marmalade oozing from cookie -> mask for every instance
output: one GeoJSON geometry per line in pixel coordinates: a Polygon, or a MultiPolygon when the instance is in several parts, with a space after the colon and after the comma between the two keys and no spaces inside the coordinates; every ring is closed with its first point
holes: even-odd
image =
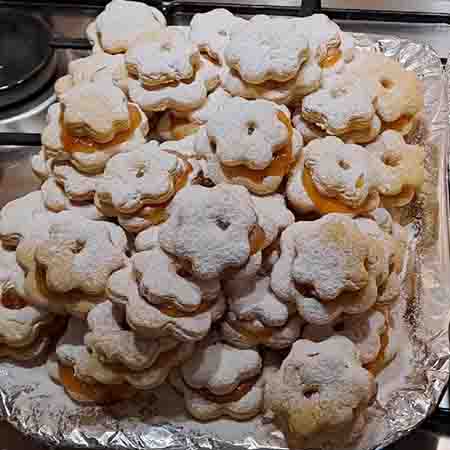
{"type": "Polygon", "coordinates": [[[288,144],[274,155],[271,163],[267,168],[260,170],[254,170],[242,165],[229,167],[231,166],[220,165],[226,177],[231,178],[246,178],[257,184],[262,183],[266,177],[273,176],[280,176],[282,177],[288,173],[294,161],[292,153],[292,144],[293,130],[289,119],[283,112],[279,111],[277,114],[278,119],[288,128],[288,144]]]}
{"type": "Polygon", "coordinates": [[[358,214],[367,211],[365,202],[360,208],[351,208],[333,198],[328,198],[320,194],[320,193],[315,186],[310,171],[305,167],[304,167],[302,180],[303,186],[308,196],[318,210],[322,214],[336,213],[351,214],[358,214]]]}
{"type": "Polygon", "coordinates": [[[98,383],[90,384],[82,381],[75,376],[73,368],[58,364],[59,376],[61,383],[68,392],[72,392],[78,396],[89,399],[99,404],[110,404],[115,403],[130,397],[130,393],[134,391],[130,385],[124,383],[122,384],[108,386],[98,383]]]}
{"type": "Polygon", "coordinates": [[[319,66],[324,69],[333,67],[341,58],[342,56],[342,51],[338,48],[332,48],[327,52],[327,56],[321,61],[320,62],[319,66]]]}
{"type": "Polygon", "coordinates": [[[178,318],[185,317],[191,317],[196,316],[205,312],[209,310],[213,303],[203,300],[202,301],[195,311],[182,311],[178,309],[172,305],[152,305],[156,308],[162,313],[170,317],[178,318]]]}
{"type": "Polygon", "coordinates": [[[65,151],[72,153],[78,152],[87,153],[92,153],[98,150],[104,150],[111,146],[121,144],[129,140],[135,131],[139,126],[141,122],[141,114],[138,108],[129,102],[128,107],[130,121],[130,125],[127,130],[117,133],[113,139],[106,143],[99,143],[88,137],[82,137],[72,136],[63,125],[63,119],[61,114],[61,138],[63,145],[65,151]]]}

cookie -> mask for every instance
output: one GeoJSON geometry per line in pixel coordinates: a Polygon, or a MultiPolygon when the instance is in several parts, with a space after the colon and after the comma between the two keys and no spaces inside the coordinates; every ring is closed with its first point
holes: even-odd
{"type": "Polygon", "coordinates": [[[135,147],[144,143],[148,130],[148,119],[138,106],[133,104],[128,104],[128,113],[130,124],[129,129],[116,135],[116,137],[109,142],[103,144],[96,142],[89,138],[72,137],[61,124],[61,120],[64,114],[60,103],[50,105],[47,116],[47,127],[43,130],[41,138],[43,145],[43,150],[46,160],[65,161],[69,161],[80,172],[91,174],[98,174],[102,172],[108,160],[117,153],[128,151],[135,147]]]}
{"type": "Polygon", "coordinates": [[[156,247],[150,250],[141,252],[133,256],[132,263],[135,276],[138,281],[140,294],[151,304],[158,305],[174,310],[187,313],[194,313],[202,306],[202,302],[208,302],[217,298],[221,292],[221,287],[219,279],[202,280],[198,280],[188,275],[182,273],[182,265],[177,263],[174,259],[170,257],[159,248],[156,247]]]}
{"type": "Polygon", "coordinates": [[[244,81],[255,84],[263,83],[265,81],[272,80],[284,82],[294,77],[308,57],[308,40],[294,21],[287,19],[271,19],[267,16],[255,16],[244,26],[234,29],[228,44],[225,49],[225,60],[228,66],[236,70],[244,81]]]}
{"type": "Polygon", "coordinates": [[[63,212],[54,216],[35,236],[31,236],[20,244],[17,251],[17,260],[26,271],[25,292],[30,303],[60,314],[70,313],[83,316],[98,303],[105,300],[105,289],[108,278],[115,271],[123,267],[125,263],[125,251],[127,247],[127,238],[119,227],[111,223],[89,220],[70,212],[63,212]]]}
{"type": "Polygon", "coordinates": [[[302,34],[308,38],[310,53],[310,58],[314,58],[322,67],[329,67],[341,56],[339,48],[341,44],[341,31],[338,25],[331,20],[325,14],[314,14],[308,17],[293,19],[302,34]]]}
{"type": "Polygon", "coordinates": [[[373,104],[374,98],[374,93],[370,91],[370,85],[366,85],[361,82],[357,83],[353,81],[343,80],[336,78],[333,82],[313,93],[305,97],[302,103],[302,109],[301,113],[303,118],[324,130],[329,134],[339,136],[348,133],[366,129],[370,127],[375,111],[373,104]]]}
{"type": "Polygon", "coordinates": [[[114,0],[105,6],[105,10],[95,19],[95,26],[101,48],[106,52],[112,54],[125,52],[136,40],[141,35],[159,31],[166,26],[166,21],[162,13],[157,9],[141,2],[124,0],[114,0]]]}
{"type": "Polygon", "coordinates": [[[135,213],[145,206],[157,206],[167,204],[179,188],[186,183],[187,174],[185,165],[181,159],[174,155],[160,150],[156,141],[151,141],[130,152],[116,155],[108,161],[103,175],[97,184],[97,199],[101,204],[105,204],[120,213],[127,214],[135,213]]]}
{"type": "Polygon", "coordinates": [[[200,51],[205,53],[213,60],[222,65],[224,62],[224,51],[229,41],[233,28],[241,26],[245,26],[247,21],[239,17],[235,16],[227,10],[222,8],[218,8],[205,13],[195,14],[190,23],[190,35],[192,40],[198,47],[200,51]]]}
{"type": "Polygon", "coordinates": [[[348,68],[349,71],[362,79],[367,80],[375,86],[375,95],[374,106],[378,115],[383,121],[395,125],[396,120],[403,120],[413,117],[422,110],[424,106],[423,87],[421,82],[413,71],[408,71],[403,68],[400,63],[389,57],[379,53],[366,52],[359,55],[359,57],[354,59],[348,68]]]}
{"type": "Polygon", "coordinates": [[[377,301],[377,276],[378,262],[375,256],[374,244],[370,238],[361,232],[356,224],[349,216],[342,214],[329,214],[313,222],[298,222],[288,227],[281,236],[281,254],[273,269],[271,276],[271,287],[277,297],[285,303],[295,303],[299,314],[306,322],[321,325],[332,323],[342,314],[360,314],[371,308],[377,301]]]}
{"type": "Polygon", "coordinates": [[[263,195],[276,191],[298,156],[303,144],[301,135],[294,133],[288,117],[285,113],[286,108],[264,100],[250,101],[238,98],[231,98],[223,106],[196,135],[195,149],[198,155],[208,160],[208,175],[216,184],[225,183],[239,184],[243,185],[256,194],[263,195]]]}
{"type": "Polygon", "coordinates": [[[62,123],[68,134],[74,137],[87,137],[99,143],[105,143],[111,141],[119,133],[129,129],[131,124],[129,115],[127,98],[124,93],[109,80],[98,80],[91,82],[82,82],[75,86],[60,97],[61,104],[63,109],[62,123]]]}
{"type": "Polygon", "coordinates": [[[129,48],[125,55],[126,66],[129,74],[137,78],[143,87],[150,88],[170,83],[188,80],[192,79],[200,62],[200,58],[198,49],[195,44],[191,41],[181,32],[170,28],[152,38],[154,39],[143,39],[136,42],[129,48]]]}
{"type": "Polygon", "coordinates": [[[227,281],[224,286],[229,308],[225,321],[221,325],[221,331],[223,339],[235,347],[244,348],[252,348],[261,345],[276,349],[287,348],[299,338],[302,324],[300,317],[293,316],[294,310],[287,305],[279,301],[270,288],[270,277],[259,277],[248,280],[227,281]]]}
{"type": "Polygon", "coordinates": [[[261,386],[262,359],[256,351],[236,349],[220,342],[212,345],[206,344],[197,351],[192,359],[181,366],[180,372],[184,386],[183,390],[186,408],[196,419],[205,421],[214,419],[223,416],[227,416],[239,420],[247,420],[256,415],[260,412],[262,405],[263,386],[261,386]]]}
{"type": "Polygon", "coordinates": [[[190,186],[180,191],[171,204],[171,211],[169,219],[160,226],[159,241],[163,250],[183,262],[185,268],[195,276],[201,279],[210,279],[219,277],[226,269],[239,268],[246,264],[250,256],[260,250],[264,242],[264,234],[258,224],[258,219],[248,192],[244,187],[225,185],[221,185],[214,188],[207,188],[199,186],[190,186]]]}
{"type": "Polygon", "coordinates": [[[273,415],[277,424],[281,426],[290,447],[297,448],[334,448],[349,444],[359,437],[365,426],[367,419],[367,410],[376,398],[377,386],[373,376],[361,366],[358,350],[352,342],[345,337],[336,336],[317,344],[307,340],[299,340],[294,344],[290,353],[283,362],[279,371],[266,383],[265,396],[265,406],[273,415]]]}
{"type": "Polygon", "coordinates": [[[192,111],[182,112],[171,111],[165,112],[157,124],[156,131],[159,137],[166,140],[179,140],[184,138],[197,132],[200,126],[206,123],[209,119],[215,115],[224,104],[231,96],[220,87],[213,91],[199,108],[192,111]]]}
{"type": "Polygon", "coordinates": [[[98,52],[84,58],[77,59],[70,62],[68,66],[68,74],[58,79],[55,83],[54,89],[58,98],[59,98],[70,89],[80,83],[87,82],[92,82],[98,80],[103,80],[110,81],[126,93],[128,89],[128,75],[125,63],[125,59],[123,55],[111,55],[102,52],[98,52]]]}
{"type": "Polygon", "coordinates": [[[381,195],[381,200],[384,207],[400,207],[410,203],[420,189],[424,182],[424,161],[425,155],[424,148],[419,145],[412,145],[406,144],[401,134],[392,130],[387,130],[380,135],[375,142],[371,143],[367,147],[368,152],[375,157],[380,166],[379,171],[379,191],[381,195]]]}
{"type": "Polygon", "coordinates": [[[130,266],[112,275],[108,282],[107,293],[112,302],[125,303],[127,321],[130,327],[140,336],[148,338],[159,338],[168,337],[183,342],[196,342],[206,337],[213,323],[221,318],[226,309],[225,300],[221,294],[217,299],[203,302],[196,312],[191,313],[179,311],[173,308],[157,305],[153,305],[141,296],[139,290],[139,285],[136,281],[130,266]]]}
{"type": "Polygon", "coordinates": [[[128,369],[132,371],[143,371],[153,366],[162,355],[174,349],[178,344],[176,341],[168,339],[146,339],[140,337],[128,329],[126,322],[125,309],[122,305],[116,304],[107,301],[98,305],[90,311],[87,317],[87,321],[90,331],[85,336],[84,341],[88,349],[95,354],[98,360],[105,365],[113,365],[128,369]]]}
{"type": "Polygon", "coordinates": [[[4,247],[11,249],[15,249],[21,240],[31,232],[31,224],[35,224],[38,217],[52,215],[46,209],[42,200],[42,195],[40,191],[34,191],[26,195],[8,203],[3,207],[0,213],[0,238],[4,247]]]}
{"type": "Polygon", "coordinates": [[[32,360],[43,354],[47,349],[53,337],[60,332],[64,325],[64,321],[58,320],[54,315],[27,305],[24,289],[24,273],[16,261],[16,252],[0,248],[0,357],[20,361],[32,360]]]}
{"type": "Polygon", "coordinates": [[[313,213],[318,214],[324,214],[336,212],[354,215],[375,209],[379,204],[379,187],[378,167],[372,156],[362,147],[355,144],[346,144],[337,137],[327,137],[326,138],[313,140],[305,148],[299,161],[291,173],[288,182],[286,191],[289,202],[298,212],[305,214],[313,213]]]}
{"type": "Polygon", "coordinates": [[[321,342],[335,335],[346,337],[354,343],[359,352],[362,365],[366,365],[376,360],[382,348],[382,337],[387,331],[387,324],[383,313],[375,310],[372,310],[360,316],[346,317],[334,324],[325,326],[320,326],[306,325],[302,332],[302,338],[315,342],[321,342]]]}

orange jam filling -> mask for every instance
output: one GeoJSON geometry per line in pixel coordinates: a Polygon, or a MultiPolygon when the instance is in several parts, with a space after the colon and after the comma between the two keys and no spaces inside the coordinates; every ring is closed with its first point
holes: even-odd
{"type": "Polygon", "coordinates": [[[199,389],[195,389],[189,388],[204,398],[215,403],[221,404],[239,401],[243,397],[250,392],[258,380],[259,376],[257,376],[250,379],[239,384],[239,386],[232,392],[228,394],[220,395],[213,394],[209,390],[205,388],[199,389]]]}
{"type": "Polygon", "coordinates": [[[179,140],[193,134],[198,131],[200,125],[195,123],[190,122],[188,119],[177,117],[171,114],[170,117],[170,130],[175,140],[179,140]]]}
{"type": "Polygon", "coordinates": [[[365,204],[358,208],[351,208],[333,198],[328,198],[320,194],[320,193],[315,186],[310,171],[305,167],[304,167],[302,180],[303,186],[308,196],[318,210],[322,214],[337,213],[354,214],[358,214],[365,211],[365,204]]]}
{"type": "Polygon", "coordinates": [[[68,391],[76,394],[81,397],[87,398],[99,404],[111,404],[130,397],[130,393],[134,391],[132,387],[127,384],[122,384],[109,386],[98,383],[92,384],[86,383],[80,380],[75,376],[73,368],[64,366],[59,363],[59,376],[61,383],[68,391]]]}
{"type": "Polygon", "coordinates": [[[262,339],[268,339],[272,337],[274,330],[270,328],[265,328],[258,330],[251,330],[247,329],[243,326],[238,323],[231,323],[231,327],[235,329],[238,333],[252,341],[256,341],[257,342],[262,339]]]}
{"type": "Polygon", "coordinates": [[[65,151],[73,153],[76,152],[91,153],[97,150],[103,150],[108,148],[108,147],[121,144],[129,140],[132,135],[139,126],[141,122],[141,115],[138,109],[135,105],[129,103],[128,108],[130,120],[130,126],[127,130],[117,133],[113,139],[106,143],[99,143],[88,137],[82,137],[72,136],[64,126],[63,124],[63,120],[61,120],[61,138],[65,151]]]}
{"type": "Polygon", "coordinates": [[[252,230],[249,236],[250,252],[250,256],[256,253],[261,250],[264,244],[266,237],[263,229],[258,225],[256,225],[252,230]]]}
{"type": "Polygon", "coordinates": [[[321,68],[328,68],[332,67],[340,60],[342,56],[342,51],[338,48],[331,48],[327,53],[327,55],[319,64],[321,68]]]}
{"type": "Polygon", "coordinates": [[[172,305],[152,305],[156,308],[162,313],[170,317],[178,318],[185,317],[192,317],[205,312],[210,309],[212,305],[210,302],[202,301],[195,311],[182,311],[178,309],[172,305]]]}
{"type": "Polygon", "coordinates": [[[412,119],[412,117],[411,116],[403,115],[398,119],[392,122],[383,122],[384,129],[385,128],[390,129],[398,131],[402,131],[406,126],[408,126],[412,119]]]}
{"type": "Polygon", "coordinates": [[[381,307],[378,311],[382,312],[385,318],[386,326],[386,331],[380,336],[381,344],[380,350],[376,359],[373,361],[365,365],[364,367],[375,376],[379,373],[386,367],[387,367],[394,357],[388,358],[386,354],[387,349],[389,342],[389,336],[390,322],[389,311],[381,307]]]}
{"type": "Polygon", "coordinates": [[[6,291],[2,293],[1,298],[1,302],[4,307],[8,309],[18,310],[23,308],[27,305],[26,304],[25,300],[18,295],[14,290],[15,289],[7,289],[6,291]]]}
{"type": "Polygon", "coordinates": [[[267,168],[260,170],[254,170],[242,165],[236,166],[229,166],[221,165],[223,171],[226,177],[231,178],[235,178],[239,177],[246,178],[257,184],[262,183],[266,177],[273,176],[284,176],[290,169],[294,161],[292,153],[292,142],[293,130],[289,119],[283,112],[279,111],[277,114],[278,119],[288,128],[288,144],[275,154],[271,163],[267,168]]]}

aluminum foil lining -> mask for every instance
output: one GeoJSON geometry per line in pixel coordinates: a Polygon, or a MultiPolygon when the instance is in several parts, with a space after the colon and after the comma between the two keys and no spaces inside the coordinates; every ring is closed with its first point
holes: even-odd
{"type": "MultiPolygon", "coordinates": [[[[449,377],[449,345],[448,326],[450,314],[450,277],[447,198],[447,157],[449,145],[447,78],[443,72],[438,55],[428,46],[397,38],[373,39],[366,35],[357,34],[355,38],[359,47],[369,51],[382,52],[399,60],[407,69],[415,71],[424,80],[426,109],[424,116],[429,126],[420,128],[415,138],[426,145],[426,183],[422,194],[415,205],[402,212],[400,220],[407,225],[409,235],[408,256],[403,273],[404,278],[401,299],[395,306],[394,320],[400,351],[394,361],[378,376],[379,386],[378,400],[370,409],[368,426],[361,440],[353,445],[355,449],[365,450],[382,448],[398,439],[419,425],[436,407],[449,377]]],[[[83,407],[72,402],[61,388],[49,379],[43,362],[33,366],[1,362],[0,368],[1,413],[4,419],[23,432],[50,445],[120,449],[200,449],[235,448],[249,449],[286,447],[282,434],[259,418],[249,422],[219,420],[204,424],[193,421],[184,410],[182,401],[169,386],[142,394],[136,399],[109,407],[83,407]]]]}

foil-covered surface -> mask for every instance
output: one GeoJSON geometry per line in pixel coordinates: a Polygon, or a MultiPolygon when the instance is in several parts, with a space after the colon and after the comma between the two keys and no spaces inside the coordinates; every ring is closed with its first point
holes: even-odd
{"type": "MultiPolygon", "coordinates": [[[[380,449],[395,441],[419,425],[436,407],[449,377],[450,267],[448,233],[448,199],[447,158],[449,146],[449,125],[447,90],[447,78],[443,72],[439,57],[429,46],[395,38],[376,39],[359,33],[355,38],[359,47],[369,51],[379,51],[398,59],[406,68],[417,72],[425,86],[425,119],[428,125],[420,127],[414,138],[426,146],[426,181],[423,192],[413,206],[408,208],[398,217],[406,226],[409,233],[408,256],[403,273],[404,278],[401,297],[393,310],[395,334],[400,350],[393,362],[378,376],[379,392],[377,402],[370,408],[368,425],[362,439],[352,447],[361,450],[380,449]]],[[[236,449],[281,448],[286,447],[282,434],[260,417],[248,422],[219,420],[208,423],[198,423],[191,419],[184,410],[182,399],[167,385],[151,392],[143,393],[135,399],[108,407],[82,406],[74,403],[65,394],[62,387],[54,384],[48,377],[44,361],[33,365],[21,365],[8,362],[0,362],[0,407],[2,417],[23,432],[52,446],[68,446],[116,449],[236,449]]]]}

